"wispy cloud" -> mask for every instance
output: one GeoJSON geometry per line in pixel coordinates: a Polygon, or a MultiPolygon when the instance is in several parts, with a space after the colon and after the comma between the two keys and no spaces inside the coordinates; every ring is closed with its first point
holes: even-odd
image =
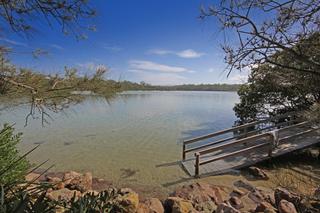
{"type": "Polygon", "coordinates": [[[209,68],[208,71],[210,73],[214,73],[215,71],[215,69],[213,68],[209,68]]]}
{"type": "Polygon", "coordinates": [[[153,71],[159,72],[174,73],[178,73],[191,71],[184,67],[172,66],[156,63],[151,61],[139,60],[131,60],[130,62],[129,60],[129,65],[130,69],[134,70],[153,71]]]}
{"type": "Polygon", "coordinates": [[[158,73],[144,72],[140,72],[138,71],[137,73],[138,75],[141,80],[154,85],[173,85],[182,84],[188,80],[187,78],[178,74],[174,73],[158,73]]]}
{"type": "Polygon", "coordinates": [[[98,70],[99,69],[107,69],[108,71],[108,67],[107,66],[103,64],[99,64],[94,62],[88,62],[86,63],[77,63],[77,67],[79,68],[79,73],[80,75],[89,74],[89,75],[98,70]]]}
{"type": "Polygon", "coordinates": [[[227,82],[227,83],[238,84],[242,84],[247,82],[248,81],[248,77],[249,73],[247,72],[240,72],[242,73],[238,73],[230,74],[232,75],[228,77],[227,82]]]}
{"type": "Polygon", "coordinates": [[[102,45],[101,43],[102,48],[107,50],[117,52],[122,50],[124,49],[118,46],[112,45],[111,45],[103,43],[102,45]]]}
{"type": "Polygon", "coordinates": [[[61,50],[65,49],[61,46],[56,44],[50,44],[49,46],[56,49],[61,50]]]}
{"type": "Polygon", "coordinates": [[[192,49],[188,49],[180,51],[167,50],[163,49],[152,49],[154,50],[150,50],[148,53],[152,54],[161,55],[167,55],[172,54],[170,55],[175,55],[182,58],[198,58],[206,54],[205,53],[199,52],[198,52],[192,49]]]}
{"type": "Polygon", "coordinates": [[[29,46],[25,43],[19,42],[17,41],[4,38],[0,38],[1,41],[11,44],[17,46],[25,46],[23,47],[29,46]]]}

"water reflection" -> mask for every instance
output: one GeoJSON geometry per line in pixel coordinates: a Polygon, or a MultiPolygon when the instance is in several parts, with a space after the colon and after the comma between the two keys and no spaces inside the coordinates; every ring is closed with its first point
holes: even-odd
{"type": "Polygon", "coordinates": [[[42,128],[39,120],[32,120],[27,127],[24,127],[24,118],[28,111],[28,105],[22,105],[12,108],[10,113],[0,114],[0,122],[16,123],[17,130],[24,133],[23,142],[19,148],[24,152],[37,144],[41,146],[29,158],[32,163],[38,163],[49,158],[51,163],[56,165],[55,170],[60,171],[66,170],[91,171],[96,175],[120,185],[126,185],[132,183],[150,186],[163,189],[172,185],[189,179],[177,162],[181,159],[181,145],[177,142],[183,138],[189,138],[232,126],[235,119],[232,109],[238,98],[237,94],[232,92],[184,92],[134,91],[120,94],[112,99],[95,96],[89,96],[82,102],[52,116],[54,120],[49,126],[42,128]]]}

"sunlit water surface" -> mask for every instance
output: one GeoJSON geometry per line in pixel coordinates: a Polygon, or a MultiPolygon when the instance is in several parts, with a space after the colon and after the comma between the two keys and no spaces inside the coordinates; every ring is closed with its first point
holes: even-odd
{"type": "Polygon", "coordinates": [[[93,96],[87,98],[84,102],[66,109],[63,113],[51,114],[54,119],[51,124],[41,128],[41,120],[31,120],[26,128],[24,127],[25,119],[29,109],[30,105],[22,105],[0,115],[1,122],[16,123],[17,130],[23,132],[23,140],[20,149],[24,152],[41,143],[39,148],[28,157],[32,163],[39,163],[49,159],[49,163],[55,165],[54,170],[58,171],[73,170],[82,172],[91,171],[94,175],[111,181],[118,186],[138,186],[147,190],[165,191],[188,177],[177,163],[181,158],[181,152],[182,148],[180,140],[230,127],[236,119],[232,108],[239,98],[235,92],[187,92],[134,91],[123,93],[111,100],[93,96]]]}

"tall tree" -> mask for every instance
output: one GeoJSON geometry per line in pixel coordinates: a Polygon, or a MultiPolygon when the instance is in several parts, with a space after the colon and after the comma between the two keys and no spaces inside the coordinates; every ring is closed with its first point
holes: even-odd
{"type": "MultiPolygon", "coordinates": [[[[224,44],[223,48],[226,54],[226,61],[228,65],[229,74],[234,69],[238,69],[251,68],[260,64],[268,63],[283,68],[319,76],[320,74],[320,62],[314,59],[318,56],[311,55],[312,51],[302,51],[297,44],[302,41],[306,40],[320,29],[320,0],[223,0],[219,3],[202,9],[201,17],[204,18],[213,16],[217,18],[221,24],[222,29],[233,38],[232,42],[224,44]],[[294,66],[282,62],[280,58],[273,56],[278,52],[284,52],[295,62],[294,66]]],[[[311,40],[310,47],[317,44],[318,40],[311,40]]]]}

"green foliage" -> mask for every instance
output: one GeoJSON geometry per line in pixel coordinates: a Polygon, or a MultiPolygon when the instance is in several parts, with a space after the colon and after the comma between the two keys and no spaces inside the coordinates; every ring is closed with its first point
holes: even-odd
{"type": "Polygon", "coordinates": [[[114,189],[115,188],[111,188],[108,190],[103,191],[96,195],[93,193],[87,193],[83,196],[79,198],[73,197],[70,201],[65,203],[64,205],[66,210],[65,212],[73,212],[94,213],[105,212],[107,213],[124,212],[125,209],[121,204],[117,198],[119,194],[118,190],[114,189]]]}
{"type": "MultiPolygon", "coordinates": [[[[277,66],[268,63],[264,63],[252,69],[247,84],[241,86],[238,92],[241,102],[234,107],[235,112],[238,118],[243,121],[248,121],[253,120],[261,115],[271,115],[293,111],[306,110],[315,103],[319,103],[320,99],[320,76],[309,73],[301,72],[288,68],[283,68],[283,66],[277,66]]],[[[306,51],[308,54],[313,55],[313,61],[319,63],[320,61],[320,34],[316,33],[307,40],[303,40],[294,47],[300,51],[306,51]]],[[[273,56],[275,58],[283,64],[287,64],[289,67],[293,66],[300,69],[304,69],[301,64],[296,62],[288,53],[290,50],[275,53],[273,56]]]]}
{"type": "Polygon", "coordinates": [[[15,212],[45,213],[46,212],[56,212],[55,210],[58,204],[57,202],[54,202],[48,199],[46,196],[47,187],[44,185],[37,185],[33,183],[26,183],[24,187],[21,187],[15,184],[5,185],[7,186],[1,186],[0,199],[1,197],[0,213],[15,212]],[[31,188],[31,184],[34,184],[31,188]],[[29,185],[29,188],[25,187],[29,185]]]}
{"type": "Polygon", "coordinates": [[[140,84],[127,81],[121,81],[120,84],[122,90],[150,90],[171,91],[237,91],[241,85],[237,84],[185,84],[181,85],[165,86],[161,86],[151,85],[144,82],[140,82],[140,84]]]}
{"type": "Polygon", "coordinates": [[[21,133],[14,134],[14,127],[5,124],[3,128],[0,132],[0,184],[2,185],[21,180],[23,180],[27,170],[29,166],[28,161],[24,158],[17,160],[20,158],[19,153],[16,146],[21,140],[21,133]],[[11,169],[7,172],[4,172],[9,168],[11,169]],[[13,165],[11,165],[15,162],[17,162],[13,165]]]}

